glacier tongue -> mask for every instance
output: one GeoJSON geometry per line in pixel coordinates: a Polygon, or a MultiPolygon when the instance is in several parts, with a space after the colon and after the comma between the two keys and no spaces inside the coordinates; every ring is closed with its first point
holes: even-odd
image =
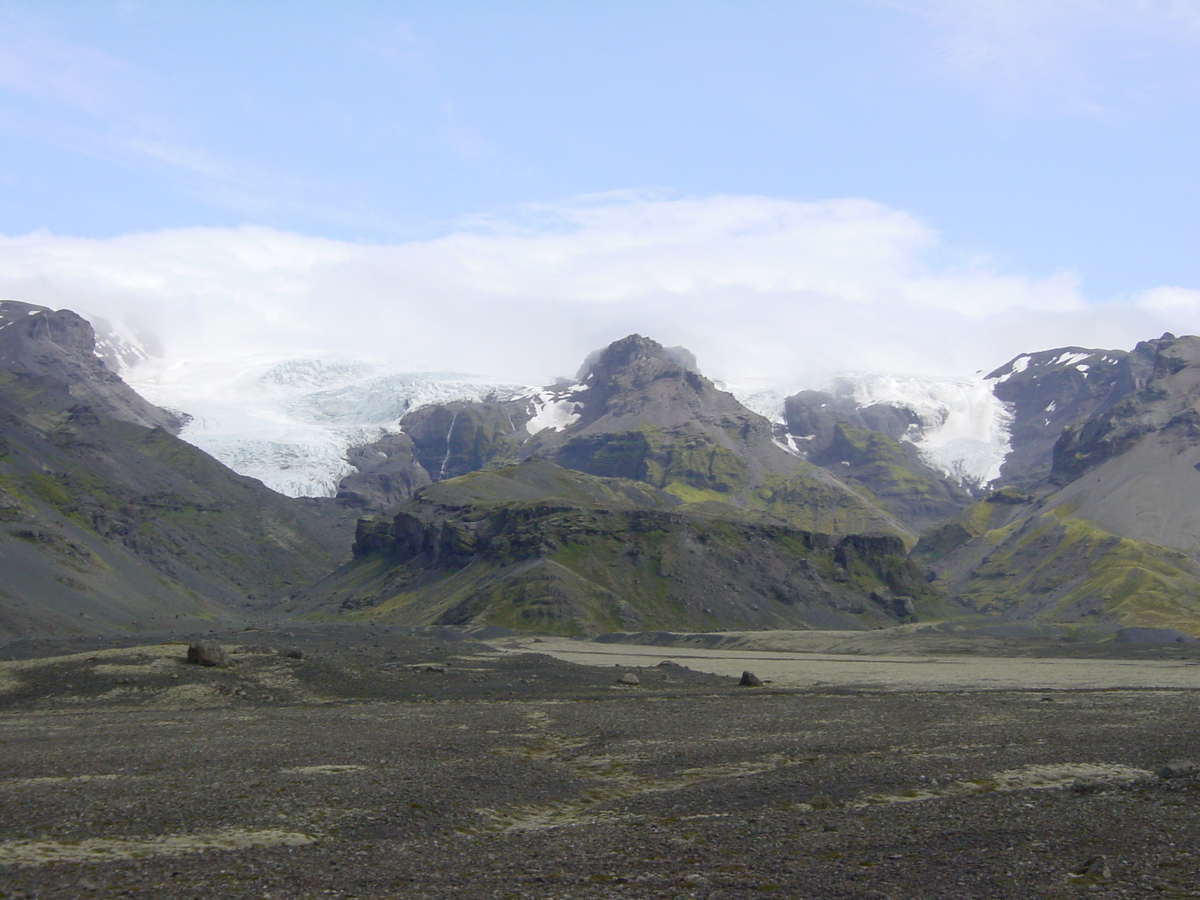
{"type": "Polygon", "coordinates": [[[879,404],[908,408],[921,420],[903,439],[912,442],[928,465],[971,486],[982,487],[999,477],[1000,468],[1010,450],[1011,411],[992,394],[992,381],[982,378],[928,377],[867,372],[842,374],[833,381],[835,393],[851,394],[860,406],[879,404]]]}
{"type": "Polygon", "coordinates": [[[394,362],[342,358],[265,356],[250,359],[217,357],[169,362],[148,358],[122,374],[128,382],[151,402],[192,416],[179,437],[203,449],[238,473],[257,478],[273,489],[288,496],[333,496],[340,480],[355,470],[346,460],[346,450],[400,430],[397,422],[407,411],[425,405],[464,399],[478,400],[494,393],[505,397],[529,391],[525,386],[505,384],[477,376],[440,372],[407,372],[394,362]]]}
{"type": "Polygon", "coordinates": [[[887,405],[910,409],[921,422],[901,439],[914,443],[925,464],[971,487],[983,487],[999,476],[1000,468],[1010,450],[1011,411],[991,393],[993,381],[983,378],[928,377],[875,372],[849,372],[839,374],[823,385],[809,384],[734,392],[747,407],[779,425],[784,424],[784,400],[806,388],[821,390],[851,399],[860,407],[887,405]]]}

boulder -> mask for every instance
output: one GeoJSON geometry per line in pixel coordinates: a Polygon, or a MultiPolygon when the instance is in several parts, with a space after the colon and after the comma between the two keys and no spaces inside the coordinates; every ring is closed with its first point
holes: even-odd
{"type": "Polygon", "coordinates": [[[214,641],[202,641],[190,644],[187,653],[187,662],[203,666],[218,667],[225,667],[230,665],[229,656],[221,645],[214,641]]]}
{"type": "Polygon", "coordinates": [[[640,679],[635,673],[626,673],[622,674],[615,683],[623,685],[636,686],[640,684],[640,679]]]}
{"type": "Polygon", "coordinates": [[[1160,779],[1166,780],[1196,774],[1197,770],[1197,764],[1191,760],[1173,760],[1162,767],[1159,771],[1158,775],[1160,779]]]}
{"type": "Polygon", "coordinates": [[[762,686],[763,684],[762,680],[753,673],[747,670],[742,673],[739,683],[740,686],[762,686]]]}

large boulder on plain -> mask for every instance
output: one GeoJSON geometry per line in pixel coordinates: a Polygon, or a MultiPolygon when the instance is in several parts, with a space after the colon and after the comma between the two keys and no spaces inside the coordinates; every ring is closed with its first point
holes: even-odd
{"type": "Polygon", "coordinates": [[[187,662],[193,664],[212,667],[226,667],[230,665],[230,659],[227,653],[221,645],[214,641],[201,641],[190,644],[187,653],[187,662]]]}

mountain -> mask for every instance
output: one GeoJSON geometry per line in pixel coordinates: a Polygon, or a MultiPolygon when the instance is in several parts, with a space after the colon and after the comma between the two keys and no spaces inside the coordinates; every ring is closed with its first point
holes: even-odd
{"type": "Polygon", "coordinates": [[[561,634],[658,629],[875,628],[923,616],[962,613],[926,584],[920,570],[906,560],[903,539],[887,534],[830,535],[803,530],[760,514],[748,514],[723,504],[690,504],[642,480],[588,475],[533,456],[518,464],[473,472],[423,487],[392,516],[360,521],[353,561],[298,595],[282,607],[288,614],[373,620],[408,625],[491,625],[561,634]]]}
{"type": "Polygon", "coordinates": [[[31,633],[73,633],[192,627],[217,621],[239,621],[278,595],[323,575],[349,555],[351,520],[330,501],[297,501],[275,494],[259,482],[234,473],[172,433],[182,425],[180,418],[143,400],[97,358],[91,325],[72,312],[6,301],[0,307],[0,572],[0,637],[31,633]]]}
{"type": "Polygon", "coordinates": [[[99,344],[87,322],[72,312],[4,301],[0,314],[0,636],[34,630],[107,631],[243,618],[270,608],[273,614],[380,618],[412,624],[481,622],[570,633],[632,628],[869,627],[918,616],[961,615],[1200,631],[1200,517],[1193,499],[1200,477],[1200,338],[1165,335],[1126,351],[1070,347],[1023,353],[983,377],[955,379],[864,373],[840,375],[826,390],[778,391],[740,400],[703,376],[690,353],[633,334],[591,355],[576,377],[535,389],[450,374],[412,374],[387,363],[342,358],[169,361],[154,355],[152,337],[107,334],[99,344]],[[177,436],[214,448],[243,472],[260,472],[291,493],[321,492],[323,499],[292,500],[232,471],[177,436]],[[114,372],[132,366],[153,399],[170,396],[175,413],[142,398],[114,372]]]}
{"type": "Polygon", "coordinates": [[[1014,436],[1014,455],[1023,450],[1027,470],[1010,469],[1009,480],[1032,487],[1006,486],[925,535],[913,553],[935,573],[938,585],[980,612],[1011,617],[1177,628],[1192,633],[1200,630],[1200,517],[1196,503],[1200,480],[1200,338],[1167,336],[1140,344],[1130,353],[1068,349],[1021,357],[999,370],[1001,379],[1019,380],[1013,393],[1026,405],[1025,426],[1018,415],[1014,436]],[[1048,453],[1044,429],[1062,425],[1048,453]],[[1042,430],[1030,426],[1033,409],[1042,421],[1042,430]],[[1076,376],[1064,374],[1063,365],[1075,368],[1076,376]],[[1063,407],[1073,412],[1055,417],[1063,407]]]}
{"type": "Polygon", "coordinates": [[[914,443],[903,439],[922,423],[914,410],[907,406],[878,403],[862,406],[845,397],[819,391],[804,391],[787,398],[784,405],[783,436],[790,446],[803,453],[806,460],[836,473],[843,480],[860,486],[875,497],[880,506],[915,530],[922,531],[954,515],[972,501],[971,494],[954,479],[926,463],[914,443]]]}
{"type": "Polygon", "coordinates": [[[1049,477],[1056,442],[1064,429],[1081,423],[1109,408],[1144,382],[1152,362],[1150,344],[1142,344],[1132,352],[1071,347],[1020,355],[988,375],[994,395],[1008,406],[1011,413],[1010,448],[998,473],[998,483],[1031,486],[1049,477]]]}
{"type": "Polygon", "coordinates": [[[650,484],[690,504],[710,503],[765,513],[801,528],[833,534],[887,531],[915,541],[917,532],[883,508],[871,494],[808,462],[775,438],[771,423],[697,372],[685,350],[667,348],[641,335],[631,335],[594,354],[576,381],[560,383],[522,397],[429,405],[406,414],[399,425],[411,443],[380,442],[369,446],[351,461],[360,468],[360,480],[342,483],[342,496],[368,502],[370,497],[354,485],[370,481],[385,468],[393,474],[411,460],[423,472],[412,479],[414,486],[423,476],[439,482],[495,464],[516,462],[534,455],[594,476],[626,478],[650,484]]]}
{"type": "Polygon", "coordinates": [[[6,380],[19,379],[51,383],[79,403],[86,404],[96,413],[150,428],[160,428],[177,434],[185,423],[182,417],[154,406],[132,390],[102,362],[95,352],[95,333],[87,321],[70,310],[53,311],[47,308],[10,300],[0,300],[0,371],[7,374],[6,380]]]}

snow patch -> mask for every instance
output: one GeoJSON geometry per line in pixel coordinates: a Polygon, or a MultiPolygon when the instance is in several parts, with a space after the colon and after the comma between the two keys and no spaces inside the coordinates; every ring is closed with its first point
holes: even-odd
{"type": "MultiPolygon", "coordinates": [[[[967,485],[981,487],[999,477],[1000,469],[1011,448],[1009,439],[1013,413],[992,394],[993,381],[982,378],[940,378],[879,373],[847,373],[835,379],[835,393],[851,394],[860,407],[882,404],[911,410],[921,423],[902,438],[915,446],[926,464],[967,485]]],[[[1028,366],[1028,357],[1021,357],[1013,363],[1014,374],[1028,366]]]]}
{"type": "Polygon", "coordinates": [[[1067,367],[1086,359],[1093,354],[1085,352],[1066,352],[1061,354],[1046,365],[1051,366],[1060,366],[1067,367]]]}
{"type": "Polygon", "coordinates": [[[1010,378],[1024,371],[1029,367],[1031,360],[1031,355],[1025,354],[1018,357],[1011,362],[1009,371],[997,378],[997,382],[1005,382],[1010,378]]]}
{"type": "Polygon", "coordinates": [[[570,395],[587,388],[583,385],[575,385],[565,388],[546,389],[536,393],[530,400],[536,411],[525,426],[529,434],[533,435],[547,428],[557,432],[562,430],[578,421],[582,407],[580,402],[570,399],[570,395]]]}

